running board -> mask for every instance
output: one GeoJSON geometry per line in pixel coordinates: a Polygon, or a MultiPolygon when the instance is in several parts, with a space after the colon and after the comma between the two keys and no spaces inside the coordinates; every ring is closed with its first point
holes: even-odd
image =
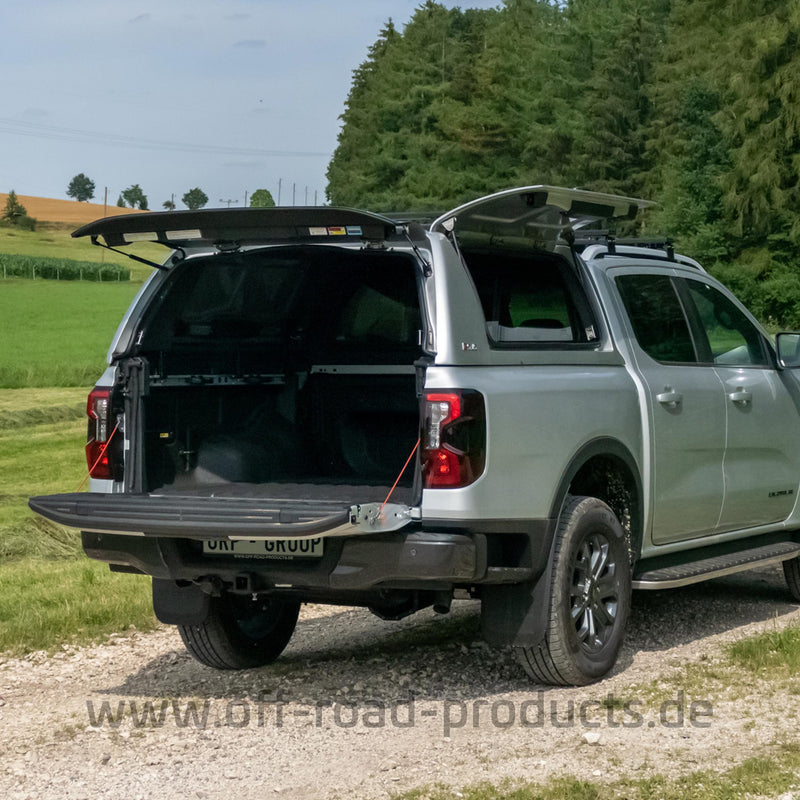
{"type": "Polygon", "coordinates": [[[748,570],[758,566],[776,564],[800,555],[800,544],[793,542],[782,542],[725,555],[708,558],[685,564],[642,572],[634,575],[631,587],[635,589],[654,590],[676,588],[748,570]]]}

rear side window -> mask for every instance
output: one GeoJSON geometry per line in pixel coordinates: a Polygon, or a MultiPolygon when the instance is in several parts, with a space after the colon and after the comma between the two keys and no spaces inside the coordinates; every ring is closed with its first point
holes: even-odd
{"type": "Polygon", "coordinates": [[[697,363],[697,358],[687,319],[671,278],[664,275],[624,275],[616,278],[616,284],[629,318],[638,344],[651,358],[663,363],[697,363]]]}
{"type": "Polygon", "coordinates": [[[591,342],[597,338],[596,329],[584,294],[576,277],[567,263],[560,256],[549,254],[537,254],[522,256],[499,252],[490,254],[470,254],[464,257],[480,299],[485,317],[487,332],[493,345],[500,347],[504,345],[517,347],[556,346],[560,343],[591,342]]]}

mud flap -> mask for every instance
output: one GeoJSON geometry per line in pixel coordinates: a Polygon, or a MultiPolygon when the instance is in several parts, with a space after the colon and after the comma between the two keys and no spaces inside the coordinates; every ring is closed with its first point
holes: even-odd
{"type": "Polygon", "coordinates": [[[201,625],[207,618],[210,606],[210,596],[193,583],[182,587],[176,581],[153,578],[152,585],[153,606],[155,614],[159,621],[166,624],[181,625],[201,625]]]}
{"type": "Polygon", "coordinates": [[[541,534],[531,538],[531,556],[535,579],[515,584],[488,585],[483,587],[481,597],[481,621],[482,635],[487,642],[495,646],[534,647],[542,641],[546,633],[550,611],[555,524],[556,520],[552,520],[541,534]]]}
{"type": "Polygon", "coordinates": [[[483,588],[481,598],[481,625],[483,638],[493,646],[531,647],[540,643],[545,635],[549,610],[550,575],[548,571],[540,577],[538,581],[509,585],[487,586],[483,588]]]}

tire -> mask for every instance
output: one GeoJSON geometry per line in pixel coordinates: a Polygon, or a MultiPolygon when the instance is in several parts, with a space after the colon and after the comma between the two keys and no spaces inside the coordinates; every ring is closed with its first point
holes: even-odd
{"type": "Polygon", "coordinates": [[[273,662],[281,653],[289,642],[297,622],[300,606],[300,602],[290,602],[272,598],[253,600],[246,596],[225,595],[212,598],[207,619],[200,625],[179,625],[178,629],[187,651],[198,661],[212,668],[238,670],[260,667],[273,662]]]}
{"type": "Polygon", "coordinates": [[[544,640],[538,646],[517,648],[522,665],[530,677],[538,682],[555,685],[584,685],[602,678],[613,668],[623,640],[630,611],[631,593],[631,568],[624,530],[610,508],[599,499],[588,497],[567,498],[557,529],[551,568],[550,608],[544,640]]]}
{"type": "Polygon", "coordinates": [[[786,582],[790,592],[794,600],[800,602],[800,557],[796,557],[783,561],[782,565],[786,582]]]}

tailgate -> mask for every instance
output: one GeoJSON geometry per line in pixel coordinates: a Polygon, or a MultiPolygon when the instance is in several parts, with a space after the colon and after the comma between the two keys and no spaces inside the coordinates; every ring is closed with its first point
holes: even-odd
{"type": "Polygon", "coordinates": [[[299,539],[326,536],[344,536],[396,531],[419,518],[419,509],[404,505],[375,503],[355,504],[334,500],[290,500],[284,499],[135,494],[74,493],[33,497],[28,501],[31,509],[56,523],[86,531],[200,539],[299,539]]]}

